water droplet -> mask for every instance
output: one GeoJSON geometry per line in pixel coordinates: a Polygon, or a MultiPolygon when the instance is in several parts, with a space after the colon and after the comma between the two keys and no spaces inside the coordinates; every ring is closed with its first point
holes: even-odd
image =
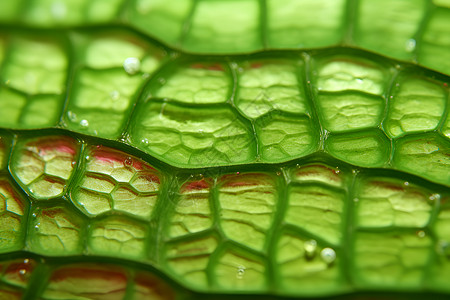
{"type": "Polygon", "coordinates": [[[74,121],[73,122],[77,120],[77,117],[75,113],[71,111],[69,111],[68,110],[67,115],[70,121],[74,121]]]}
{"type": "Polygon", "coordinates": [[[115,91],[110,92],[110,98],[114,101],[120,100],[119,99],[120,97],[120,93],[118,91],[114,90],[115,91]]]}
{"type": "Polygon", "coordinates": [[[409,186],[409,182],[405,181],[404,184],[405,186],[409,186]]]}
{"type": "Polygon", "coordinates": [[[147,138],[143,138],[141,141],[143,144],[148,145],[149,144],[149,140],[147,138]]]}
{"type": "Polygon", "coordinates": [[[398,83],[396,83],[395,86],[398,87],[401,85],[398,83]]]}
{"type": "Polygon", "coordinates": [[[90,160],[90,156],[88,155],[84,158],[88,161],[90,160]]]}
{"type": "Polygon", "coordinates": [[[20,269],[19,272],[20,275],[25,275],[27,271],[24,269],[20,269]]]}
{"type": "Polygon", "coordinates": [[[40,224],[39,222],[38,224],[34,226],[35,230],[39,230],[40,224]]]}
{"type": "Polygon", "coordinates": [[[158,81],[161,85],[164,85],[166,82],[167,81],[163,78],[159,78],[158,81]]]}
{"type": "Polygon", "coordinates": [[[37,216],[36,213],[33,213],[32,216],[35,217],[37,216]]]}
{"type": "Polygon", "coordinates": [[[426,235],[425,231],[421,230],[417,232],[417,236],[420,238],[424,238],[426,235]]]}
{"type": "Polygon", "coordinates": [[[355,202],[359,202],[359,198],[354,198],[353,201],[355,202]]]}
{"type": "Polygon", "coordinates": [[[306,258],[310,259],[314,257],[317,247],[317,242],[314,240],[307,240],[309,241],[305,241],[304,244],[305,254],[306,258]]]}
{"type": "Polygon", "coordinates": [[[140,70],[140,61],[138,58],[132,57],[128,57],[130,58],[126,58],[123,64],[123,67],[127,74],[133,75],[139,72],[140,70]]]}
{"type": "Polygon", "coordinates": [[[236,277],[239,279],[242,279],[245,274],[245,267],[243,266],[239,266],[237,269],[237,273],[236,277]]]}
{"type": "Polygon", "coordinates": [[[26,264],[28,264],[30,262],[29,259],[24,259],[23,263],[26,264]]]}
{"type": "Polygon", "coordinates": [[[441,199],[440,198],[440,194],[433,194],[429,196],[429,200],[432,201],[441,199]]]}
{"type": "Polygon", "coordinates": [[[33,194],[34,192],[34,190],[30,188],[29,191],[29,192],[33,194]]]}
{"type": "Polygon", "coordinates": [[[89,126],[89,122],[86,120],[84,119],[80,121],[80,125],[83,127],[88,127],[89,126]]]}
{"type": "Polygon", "coordinates": [[[336,258],[336,254],[334,249],[330,248],[326,247],[328,248],[324,248],[321,252],[321,257],[324,262],[328,264],[330,264],[334,262],[336,258]]]}
{"type": "Polygon", "coordinates": [[[278,170],[276,173],[277,176],[280,176],[281,174],[280,170],[279,172],[278,170]]]}
{"type": "Polygon", "coordinates": [[[335,174],[339,174],[340,172],[339,168],[337,166],[336,169],[334,171],[335,174]]]}
{"type": "Polygon", "coordinates": [[[126,167],[132,166],[133,165],[133,161],[131,157],[127,157],[124,161],[125,162],[123,162],[126,167]]]}
{"type": "Polygon", "coordinates": [[[71,164],[73,168],[76,164],[76,161],[72,161],[71,164]]]}
{"type": "Polygon", "coordinates": [[[407,52],[413,52],[416,47],[416,40],[414,39],[410,39],[406,41],[405,48],[407,52]]]}
{"type": "Polygon", "coordinates": [[[364,80],[363,82],[363,79],[359,78],[356,78],[356,82],[359,84],[363,84],[364,80]]]}

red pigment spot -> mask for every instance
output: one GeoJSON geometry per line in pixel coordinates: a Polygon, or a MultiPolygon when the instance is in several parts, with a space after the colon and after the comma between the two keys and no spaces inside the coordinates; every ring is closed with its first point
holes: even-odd
{"type": "Polygon", "coordinates": [[[322,165],[311,165],[302,168],[296,172],[296,176],[299,177],[306,176],[323,175],[327,175],[328,179],[338,182],[340,179],[337,171],[329,168],[322,165]],[[327,172],[327,174],[322,174],[323,171],[327,172]],[[323,170],[322,172],[320,171],[323,170]]]}
{"type": "Polygon", "coordinates": [[[158,184],[160,184],[160,180],[158,176],[154,174],[145,174],[144,177],[147,181],[154,182],[158,184]]]}
{"type": "Polygon", "coordinates": [[[393,191],[400,192],[404,192],[404,190],[403,186],[396,184],[389,183],[381,181],[374,181],[370,183],[372,184],[372,185],[384,188],[389,189],[393,191]]]}
{"type": "Polygon", "coordinates": [[[261,68],[263,64],[261,63],[253,63],[249,66],[253,69],[256,69],[261,68]]]}
{"type": "Polygon", "coordinates": [[[59,214],[61,213],[61,210],[59,209],[45,209],[47,210],[43,210],[42,209],[41,214],[46,217],[54,219],[52,218],[54,218],[59,214]]]}
{"type": "Polygon", "coordinates": [[[206,64],[196,63],[191,65],[191,68],[196,69],[204,69],[216,71],[223,71],[223,67],[219,64],[218,63],[214,64],[204,65],[206,64]]]}
{"type": "Polygon", "coordinates": [[[13,198],[14,200],[19,206],[22,210],[24,209],[24,205],[23,201],[13,189],[8,181],[3,180],[1,181],[0,182],[0,187],[5,190],[6,190],[7,194],[8,195],[2,195],[4,196],[13,198]]]}
{"type": "Polygon", "coordinates": [[[209,189],[210,187],[210,183],[204,179],[201,180],[189,182],[183,185],[181,189],[182,194],[183,193],[198,190],[209,189]]]}
{"type": "Polygon", "coordinates": [[[122,164],[126,166],[133,167],[137,170],[155,170],[155,169],[141,160],[129,155],[129,154],[106,147],[100,147],[102,148],[95,147],[92,152],[95,159],[100,162],[112,163],[116,162],[122,164]]]}
{"type": "Polygon", "coordinates": [[[221,181],[225,182],[224,183],[223,187],[232,187],[253,186],[260,186],[271,185],[269,182],[270,178],[267,175],[255,173],[248,173],[246,174],[240,174],[226,175],[221,178],[221,181]]]}
{"type": "Polygon", "coordinates": [[[446,83],[443,84],[444,87],[448,87],[448,84],[446,83]]]}
{"type": "Polygon", "coordinates": [[[110,282],[112,286],[113,285],[118,284],[122,285],[126,285],[127,279],[124,271],[120,270],[114,271],[110,270],[114,267],[103,267],[99,265],[87,265],[83,267],[75,266],[64,267],[60,269],[55,271],[52,275],[51,280],[53,282],[58,282],[68,280],[79,279],[84,281],[95,280],[102,280],[110,282]]]}
{"type": "Polygon", "coordinates": [[[73,156],[76,154],[77,146],[77,142],[73,139],[68,137],[64,137],[51,137],[43,139],[27,144],[27,146],[33,146],[38,149],[40,154],[45,155],[50,152],[54,152],[65,153],[73,156]]]}
{"type": "Polygon", "coordinates": [[[136,293],[142,294],[146,298],[158,300],[170,300],[175,299],[175,294],[168,284],[151,274],[141,273],[137,273],[135,281],[136,289],[136,293]]]}
{"type": "Polygon", "coordinates": [[[36,265],[35,261],[31,259],[23,259],[19,260],[16,260],[7,265],[5,271],[4,276],[6,280],[20,284],[26,284],[28,281],[36,265]]]}

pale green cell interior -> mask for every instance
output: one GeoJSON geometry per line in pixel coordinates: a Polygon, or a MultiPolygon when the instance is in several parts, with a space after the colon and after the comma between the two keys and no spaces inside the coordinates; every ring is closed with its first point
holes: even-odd
{"type": "Polygon", "coordinates": [[[408,227],[413,228],[425,227],[428,223],[430,219],[432,208],[432,204],[429,199],[430,195],[427,191],[422,191],[419,189],[403,182],[397,182],[391,178],[375,178],[365,181],[355,197],[355,208],[358,227],[367,228],[408,227]]]}
{"type": "Polygon", "coordinates": [[[65,89],[65,83],[67,67],[67,58],[64,49],[56,43],[49,41],[26,38],[16,38],[9,48],[9,54],[8,61],[5,65],[2,74],[3,79],[7,81],[10,86],[28,94],[38,94],[42,93],[61,94],[65,89]]]}
{"type": "Polygon", "coordinates": [[[364,0],[359,2],[354,37],[356,44],[367,49],[373,50],[385,55],[391,56],[400,59],[409,59],[413,58],[416,45],[415,35],[419,29],[420,23],[425,16],[427,4],[425,0],[402,0],[392,1],[388,0],[376,1],[364,0]]]}
{"type": "Polygon", "coordinates": [[[354,253],[353,251],[355,274],[353,277],[358,283],[367,287],[386,288],[397,288],[408,289],[415,292],[421,284],[424,278],[423,270],[429,262],[429,257],[431,254],[431,247],[432,239],[428,236],[419,236],[414,230],[403,232],[403,233],[392,231],[385,233],[380,232],[372,233],[361,232],[356,234],[355,238],[354,253]]]}
{"type": "Polygon", "coordinates": [[[412,78],[403,80],[396,84],[395,92],[389,102],[390,106],[388,118],[385,122],[388,134],[393,137],[397,137],[409,132],[426,131],[431,131],[437,127],[444,114],[448,96],[443,89],[441,83],[429,81],[423,78],[412,78]]]}
{"type": "Polygon", "coordinates": [[[146,256],[144,252],[145,248],[145,242],[146,230],[143,226],[129,218],[114,217],[112,216],[92,223],[88,237],[89,249],[96,254],[110,256],[145,260],[146,256]]]}
{"type": "Polygon", "coordinates": [[[49,136],[40,138],[26,140],[16,146],[11,165],[11,171],[17,179],[34,199],[45,200],[61,196],[63,193],[69,180],[73,173],[76,154],[78,147],[76,141],[71,138],[63,136],[49,136]]]}
{"type": "Polygon", "coordinates": [[[255,127],[259,141],[262,161],[271,162],[285,161],[291,158],[302,157],[314,152],[317,148],[318,140],[317,130],[309,118],[293,117],[285,117],[275,116],[271,118],[264,119],[256,123],[255,127]]]}
{"type": "Polygon", "coordinates": [[[377,127],[381,122],[382,115],[384,111],[385,101],[382,96],[375,96],[353,91],[345,91],[347,92],[335,93],[319,93],[317,100],[320,115],[323,121],[323,124],[326,129],[332,132],[338,132],[377,127]]]}
{"type": "Polygon", "coordinates": [[[300,236],[288,234],[283,234],[279,239],[277,243],[276,259],[277,267],[277,275],[285,294],[298,294],[300,284],[302,287],[300,293],[307,296],[332,293],[345,289],[341,281],[341,274],[339,269],[340,263],[339,256],[332,265],[327,265],[320,257],[320,253],[325,246],[319,244],[311,254],[306,254],[305,244],[311,240],[300,236]]]}
{"type": "Polygon", "coordinates": [[[239,85],[239,89],[236,101],[237,106],[244,115],[250,118],[257,118],[271,111],[275,110],[293,113],[307,113],[306,97],[301,89],[297,73],[299,70],[294,66],[295,62],[269,62],[261,62],[261,66],[259,62],[254,62],[255,66],[251,66],[242,71],[238,81],[239,85]]]}
{"type": "Polygon", "coordinates": [[[251,291],[260,293],[267,290],[267,281],[265,273],[265,266],[261,259],[257,259],[256,257],[248,257],[244,255],[227,251],[219,259],[215,266],[213,274],[218,285],[221,289],[250,292],[251,291]]]}
{"type": "Polygon", "coordinates": [[[212,1],[199,0],[197,4],[191,20],[190,27],[183,41],[182,46],[188,52],[192,51],[214,53],[245,52],[258,50],[262,47],[262,43],[260,29],[259,2],[255,0],[250,0],[212,1]]]}
{"type": "Polygon", "coordinates": [[[390,146],[389,141],[383,133],[376,131],[371,131],[354,133],[342,135],[331,135],[326,141],[326,150],[332,155],[339,159],[358,166],[367,167],[383,166],[388,161],[390,152],[390,146]]]}
{"type": "Polygon", "coordinates": [[[448,185],[450,184],[450,174],[449,170],[450,162],[450,148],[447,141],[434,134],[421,137],[417,137],[409,138],[405,137],[397,141],[393,162],[396,167],[401,170],[422,176],[424,174],[433,181],[443,184],[448,185]]]}
{"type": "Polygon", "coordinates": [[[319,91],[333,92],[351,90],[355,90],[370,94],[379,95],[383,94],[387,77],[382,68],[375,63],[367,60],[358,60],[349,57],[343,58],[336,57],[319,63],[318,69],[317,82],[315,88],[319,91]]]}
{"type": "Polygon", "coordinates": [[[209,256],[213,253],[219,243],[216,238],[209,236],[211,237],[198,238],[198,239],[182,241],[177,243],[171,243],[166,245],[164,254],[165,256],[166,270],[170,272],[191,286],[191,288],[199,289],[206,289],[209,285],[208,278],[206,270],[209,262],[209,256]]]}
{"type": "Polygon", "coordinates": [[[276,210],[277,192],[275,184],[269,177],[253,174],[249,174],[242,178],[236,178],[229,182],[227,182],[218,190],[218,200],[220,207],[220,222],[222,230],[227,237],[237,242],[256,250],[262,250],[265,245],[265,234],[270,228],[276,210]]]}
{"type": "Polygon", "coordinates": [[[43,208],[35,210],[32,219],[30,223],[29,234],[27,238],[31,250],[40,254],[56,256],[62,256],[78,254],[82,254],[82,222],[79,217],[72,212],[72,211],[62,207],[54,207],[50,208],[43,208]]]}
{"type": "Polygon", "coordinates": [[[288,189],[288,207],[286,213],[285,219],[287,223],[292,224],[306,231],[312,235],[319,237],[324,240],[333,245],[337,245],[341,243],[342,233],[342,227],[343,223],[342,216],[344,212],[344,199],[345,195],[344,191],[328,187],[324,187],[313,184],[308,184],[299,186],[293,186],[288,189]]]}
{"type": "Polygon", "coordinates": [[[216,165],[227,163],[240,163],[248,161],[254,157],[254,142],[251,138],[251,134],[246,126],[230,108],[197,108],[179,107],[169,103],[160,104],[149,101],[139,112],[136,125],[131,132],[132,142],[145,150],[155,154],[163,160],[183,165],[199,166],[216,165]]]}
{"type": "Polygon", "coordinates": [[[178,197],[177,203],[172,216],[170,217],[171,223],[168,234],[171,238],[175,237],[188,235],[192,233],[204,231],[211,227],[213,223],[211,210],[210,199],[211,195],[210,194],[209,189],[202,189],[200,190],[196,190],[180,194],[178,197]]]}
{"type": "Polygon", "coordinates": [[[299,48],[297,47],[311,48],[332,45],[340,42],[343,37],[344,31],[344,27],[345,1],[341,0],[336,1],[316,0],[297,1],[281,0],[267,0],[267,39],[270,47],[279,48],[299,48]],[[297,22],[302,19],[302,22],[297,22]]]}
{"type": "Polygon", "coordinates": [[[182,37],[184,25],[192,7],[194,1],[190,0],[178,0],[175,6],[171,1],[161,0],[136,0],[135,3],[131,2],[128,3],[136,5],[129,5],[128,19],[131,24],[136,27],[167,43],[177,45],[182,37]]]}
{"type": "Polygon", "coordinates": [[[0,224],[0,236],[2,237],[0,240],[0,253],[5,253],[20,249],[24,247],[23,236],[25,233],[23,223],[26,222],[26,218],[25,214],[27,213],[29,203],[17,194],[12,188],[11,184],[3,178],[0,183],[0,217],[2,221],[0,224]]]}
{"type": "Polygon", "coordinates": [[[196,104],[205,103],[224,103],[228,100],[232,84],[230,76],[223,70],[208,69],[208,65],[205,66],[180,68],[165,79],[166,82],[154,92],[154,96],[160,98],[166,98],[188,103],[196,104]]]}
{"type": "Polygon", "coordinates": [[[46,27],[57,26],[64,26],[77,25],[87,23],[100,23],[113,20],[116,16],[123,1],[124,0],[94,0],[90,1],[84,0],[68,0],[64,1],[44,0],[31,0],[25,12],[23,19],[28,24],[46,27]]]}
{"type": "Polygon", "coordinates": [[[445,74],[450,74],[450,53],[448,50],[450,46],[450,28],[448,25],[448,21],[450,17],[450,8],[439,8],[434,10],[424,30],[421,47],[418,52],[418,60],[424,65],[437,70],[445,74]]]}

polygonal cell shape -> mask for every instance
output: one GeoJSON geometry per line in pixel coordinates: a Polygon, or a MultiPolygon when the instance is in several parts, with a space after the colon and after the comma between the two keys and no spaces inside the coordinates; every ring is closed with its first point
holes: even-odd
{"type": "Polygon", "coordinates": [[[188,284],[192,288],[207,290],[212,283],[209,280],[209,276],[207,268],[210,261],[210,255],[214,252],[218,245],[218,239],[212,236],[205,237],[199,237],[170,242],[165,245],[164,252],[167,268],[167,272],[174,275],[178,280],[184,284],[188,284]]]}
{"type": "Polygon", "coordinates": [[[262,60],[242,63],[242,68],[239,68],[238,93],[236,100],[236,104],[242,113],[249,118],[257,118],[271,111],[277,110],[290,113],[305,114],[309,112],[306,102],[306,96],[302,86],[300,84],[299,75],[302,67],[299,61],[277,60],[262,60]]]}
{"type": "Polygon", "coordinates": [[[187,166],[213,166],[247,162],[255,158],[255,143],[251,129],[251,125],[241,120],[237,114],[228,107],[204,107],[184,107],[169,103],[161,103],[154,101],[149,101],[139,111],[134,125],[131,131],[132,142],[143,150],[155,154],[159,159],[176,165],[187,166]]]}
{"type": "Polygon", "coordinates": [[[164,55],[162,50],[151,46],[136,37],[118,33],[105,33],[101,35],[89,36],[83,36],[83,40],[84,58],[85,68],[81,68],[75,73],[74,85],[66,113],[64,118],[68,128],[91,135],[97,135],[102,137],[115,138],[119,137],[128,119],[128,115],[135,100],[135,95],[139,90],[140,85],[158,68],[164,55]]]}
{"type": "Polygon", "coordinates": [[[60,110],[63,104],[62,96],[65,90],[65,83],[68,63],[66,55],[66,52],[58,42],[49,38],[36,39],[24,36],[20,37],[16,36],[11,42],[9,50],[10,54],[7,61],[3,67],[2,76],[6,86],[0,88],[0,94],[4,97],[11,97],[9,101],[2,101],[0,105],[0,122],[3,126],[19,128],[39,128],[47,126],[54,126],[58,122],[60,110]]]}
{"type": "Polygon", "coordinates": [[[277,279],[284,294],[290,295],[315,296],[322,294],[328,294],[335,293],[345,288],[340,270],[341,261],[338,255],[332,256],[328,259],[323,257],[323,253],[329,252],[335,253],[333,249],[327,247],[313,239],[309,239],[296,233],[285,233],[279,237],[276,247],[276,269],[277,279]]]}
{"type": "Polygon", "coordinates": [[[13,188],[9,181],[1,177],[0,182],[0,253],[7,252],[14,250],[20,250],[23,246],[23,239],[25,235],[24,223],[26,222],[26,214],[29,203],[20,197],[18,193],[13,188]]]}
{"type": "Polygon", "coordinates": [[[421,188],[406,181],[402,181],[394,178],[371,178],[363,180],[356,192],[354,200],[355,201],[356,223],[358,227],[369,228],[407,227],[414,228],[426,226],[430,220],[433,202],[429,201],[431,193],[425,189],[421,188]]]}
{"type": "Polygon", "coordinates": [[[53,256],[60,255],[81,254],[83,250],[82,243],[82,239],[83,221],[71,210],[65,207],[51,206],[53,207],[41,207],[33,211],[30,227],[27,238],[32,251],[41,254],[53,256]]]}
{"type": "Polygon", "coordinates": [[[128,213],[140,218],[150,218],[158,198],[161,175],[158,171],[142,160],[121,151],[99,145],[87,148],[86,167],[78,185],[72,193],[72,199],[79,208],[88,215],[93,216],[112,210],[128,213]]]}
{"type": "Polygon", "coordinates": [[[179,236],[182,236],[197,232],[203,231],[211,227],[213,222],[210,202],[212,181],[209,177],[197,180],[190,180],[182,185],[175,201],[175,207],[171,219],[171,225],[169,231],[169,235],[171,238],[179,236]]]}
{"type": "Polygon", "coordinates": [[[225,175],[219,179],[218,198],[220,209],[220,224],[226,236],[236,242],[256,250],[262,250],[268,241],[266,237],[267,232],[271,227],[275,212],[278,200],[278,196],[276,180],[267,174],[259,173],[246,173],[242,174],[225,175]]]}
{"type": "Polygon", "coordinates": [[[389,77],[381,66],[369,60],[338,56],[324,59],[318,59],[316,66],[318,72],[315,87],[319,115],[325,128],[332,132],[337,132],[367,128],[374,128],[380,123],[384,109],[385,102],[383,95],[389,77]]]}
{"type": "Polygon", "coordinates": [[[197,4],[191,20],[190,27],[184,38],[182,47],[186,50],[192,52],[224,53],[237,52],[248,52],[258,50],[262,48],[262,43],[260,29],[259,2],[254,0],[211,1],[200,0],[197,4]]]}
{"type": "Polygon", "coordinates": [[[124,299],[126,293],[127,283],[127,272],[123,269],[108,265],[104,265],[91,263],[89,264],[65,265],[56,269],[53,271],[42,295],[42,299],[78,299],[82,298],[95,299],[108,299],[115,300],[124,299]]]}
{"type": "Polygon", "coordinates": [[[168,70],[166,76],[160,78],[156,81],[152,83],[152,97],[169,99],[191,104],[201,104],[224,103],[229,99],[233,85],[231,79],[231,74],[225,71],[225,65],[218,63],[192,63],[188,65],[179,67],[175,70],[168,70]]]}
{"type": "Polygon", "coordinates": [[[75,139],[65,136],[47,136],[45,137],[33,138],[19,141],[13,154],[11,169],[13,174],[17,177],[18,181],[23,184],[25,188],[30,194],[34,198],[41,200],[62,196],[69,182],[76,164],[77,154],[79,150],[79,144],[75,139]]]}
{"type": "Polygon", "coordinates": [[[389,100],[389,111],[385,126],[388,134],[392,137],[398,137],[408,133],[426,131],[433,131],[438,125],[440,121],[444,116],[445,108],[448,96],[441,82],[431,81],[424,77],[414,76],[406,76],[396,82],[391,98],[389,100]]]}

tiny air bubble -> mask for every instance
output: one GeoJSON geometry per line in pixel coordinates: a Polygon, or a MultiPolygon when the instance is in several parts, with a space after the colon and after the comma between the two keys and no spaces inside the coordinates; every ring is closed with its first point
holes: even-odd
{"type": "Polygon", "coordinates": [[[314,240],[309,240],[305,242],[304,243],[305,254],[308,259],[309,257],[309,259],[314,257],[316,250],[317,246],[317,242],[314,240]]]}
{"type": "Polygon", "coordinates": [[[140,70],[140,61],[138,58],[132,57],[126,58],[123,64],[124,69],[128,74],[133,75],[139,72],[140,70]]]}
{"type": "Polygon", "coordinates": [[[336,258],[336,254],[334,250],[335,249],[329,248],[324,248],[321,252],[321,257],[324,262],[328,264],[330,264],[334,262],[336,258]]]}
{"type": "Polygon", "coordinates": [[[239,279],[242,279],[245,273],[245,267],[241,266],[239,266],[237,270],[237,275],[235,276],[239,279]]]}
{"type": "Polygon", "coordinates": [[[416,47],[416,40],[414,39],[409,39],[406,43],[405,48],[407,52],[413,52],[416,47]]]}
{"type": "Polygon", "coordinates": [[[86,120],[84,119],[80,121],[80,125],[83,127],[88,127],[89,126],[89,122],[86,120]]]}
{"type": "Polygon", "coordinates": [[[115,90],[115,91],[110,92],[110,97],[113,101],[117,101],[120,97],[120,93],[119,92],[115,90]]]}
{"type": "Polygon", "coordinates": [[[427,234],[423,231],[421,230],[417,232],[417,236],[421,238],[425,237],[426,235],[427,234]]]}

